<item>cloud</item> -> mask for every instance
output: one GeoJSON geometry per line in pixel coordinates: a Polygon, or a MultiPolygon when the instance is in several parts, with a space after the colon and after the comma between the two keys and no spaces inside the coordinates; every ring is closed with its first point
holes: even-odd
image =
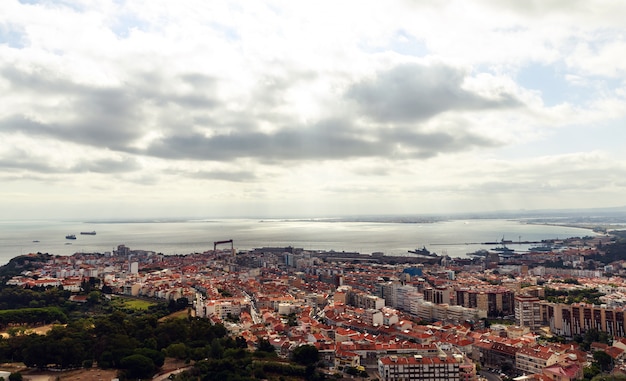
{"type": "Polygon", "coordinates": [[[191,72],[174,78],[168,78],[158,73],[135,73],[129,81],[122,85],[101,86],[76,82],[71,78],[64,78],[63,74],[42,68],[28,70],[10,66],[5,64],[0,71],[3,77],[9,84],[9,90],[16,99],[30,99],[26,109],[18,101],[14,109],[6,109],[0,123],[3,131],[14,131],[36,136],[54,137],[66,141],[89,145],[94,147],[125,151],[147,135],[162,129],[179,129],[177,124],[168,125],[160,122],[176,116],[202,116],[218,104],[213,96],[215,81],[211,76],[191,72]]]}
{"type": "Polygon", "coordinates": [[[220,180],[232,182],[248,182],[257,180],[258,176],[253,171],[247,170],[235,170],[231,171],[223,170],[214,170],[210,171],[205,171],[191,172],[186,175],[189,177],[195,179],[220,180]]]}
{"type": "Polygon", "coordinates": [[[141,167],[135,158],[128,157],[108,158],[76,157],[72,160],[64,160],[64,162],[60,162],[52,160],[45,154],[38,152],[34,152],[17,147],[13,147],[0,153],[0,169],[5,171],[16,172],[27,171],[31,173],[50,174],[82,174],[87,173],[112,174],[117,174],[138,171],[141,167]]]}
{"type": "Polygon", "coordinates": [[[358,126],[346,120],[325,120],[311,126],[301,126],[297,128],[284,128],[271,132],[237,132],[207,136],[200,134],[175,134],[155,142],[144,152],[149,155],[164,158],[202,160],[229,161],[241,158],[253,158],[266,161],[339,160],[354,158],[379,157],[400,157],[428,158],[444,152],[454,152],[495,145],[496,141],[465,131],[422,132],[406,127],[371,129],[358,126]]]}
{"type": "Polygon", "coordinates": [[[608,0],[537,1],[495,0],[458,1],[324,2],[304,5],[287,2],[187,1],[182,5],[162,0],[129,2],[106,0],[78,5],[6,0],[0,6],[0,170],[13,191],[45,199],[45,191],[33,189],[31,180],[55,182],[56,191],[68,200],[101,192],[142,204],[148,186],[162,205],[182,194],[197,205],[210,198],[232,206],[244,199],[256,204],[259,199],[290,200],[314,209],[317,201],[337,200],[338,207],[351,200],[356,210],[374,200],[397,200],[401,208],[435,208],[435,201],[465,208],[475,207],[470,201],[485,197],[479,207],[492,208],[490,195],[501,195],[502,206],[547,192],[541,202],[554,202],[560,193],[588,195],[584,185],[611,200],[622,198],[624,151],[619,144],[624,115],[624,38],[626,5],[608,0]],[[563,155],[596,149],[604,154],[594,166],[594,156],[568,160],[563,155]]]}
{"type": "Polygon", "coordinates": [[[463,82],[465,75],[463,71],[444,65],[433,65],[405,64],[396,66],[389,70],[377,73],[375,77],[366,79],[351,86],[346,95],[350,99],[354,100],[362,113],[380,122],[416,122],[431,118],[436,115],[447,111],[472,110],[483,110],[516,107],[522,105],[512,94],[504,92],[491,99],[479,96],[464,89],[463,82]]]}

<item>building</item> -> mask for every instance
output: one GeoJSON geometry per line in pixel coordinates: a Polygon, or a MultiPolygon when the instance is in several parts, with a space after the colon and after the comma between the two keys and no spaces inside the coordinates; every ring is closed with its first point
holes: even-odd
{"type": "Polygon", "coordinates": [[[547,348],[543,347],[539,347],[531,348],[525,347],[520,349],[515,353],[516,368],[523,373],[534,374],[541,374],[545,367],[555,364],[558,359],[558,355],[547,348]]]}
{"type": "Polygon", "coordinates": [[[543,373],[546,376],[551,380],[556,381],[570,381],[579,380],[583,378],[583,367],[578,364],[572,363],[566,364],[557,364],[544,368],[543,373]]]}
{"type": "Polygon", "coordinates": [[[625,310],[621,307],[611,308],[604,305],[595,305],[582,303],[568,304],[541,302],[541,309],[542,319],[549,325],[551,332],[562,336],[571,337],[578,334],[583,334],[590,329],[594,328],[602,332],[606,332],[612,336],[622,337],[626,336],[625,325],[626,325],[625,314],[625,310]]]}
{"type": "Polygon", "coordinates": [[[395,289],[396,291],[396,283],[390,281],[383,283],[379,283],[375,285],[376,295],[377,296],[385,300],[385,305],[393,307],[396,307],[396,302],[397,304],[395,289]]]}
{"type": "Polygon", "coordinates": [[[451,290],[446,287],[440,287],[432,288],[431,287],[423,289],[424,300],[431,302],[435,304],[451,304],[451,290]]]}
{"type": "Polygon", "coordinates": [[[348,299],[349,304],[357,308],[370,309],[382,309],[385,305],[385,300],[379,297],[372,295],[364,293],[350,292],[348,299]]]}
{"type": "Polygon", "coordinates": [[[384,317],[382,312],[380,310],[372,309],[366,309],[365,312],[362,317],[364,323],[370,326],[379,326],[383,325],[384,321],[384,317]]]}
{"type": "Polygon", "coordinates": [[[400,310],[406,311],[410,311],[410,304],[413,297],[422,296],[418,292],[417,288],[413,286],[409,285],[399,285],[399,284],[394,287],[394,303],[389,305],[400,310]]]}
{"type": "Polygon", "coordinates": [[[512,369],[515,367],[516,361],[516,353],[519,349],[518,347],[505,343],[497,342],[493,342],[485,340],[482,340],[473,344],[473,359],[481,364],[481,366],[500,368],[501,369],[505,367],[512,369]]]}
{"type": "Polygon", "coordinates": [[[468,308],[474,308],[486,312],[489,317],[493,317],[513,315],[514,311],[514,292],[504,287],[494,287],[484,288],[470,288],[464,287],[456,290],[456,304],[468,308]]]}
{"type": "Polygon", "coordinates": [[[515,316],[516,324],[521,327],[528,327],[533,331],[540,328],[542,324],[542,319],[540,299],[534,296],[533,296],[523,294],[515,296],[515,316]]]}
{"type": "Polygon", "coordinates": [[[415,381],[419,380],[438,381],[460,381],[460,365],[463,361],[463,355],[427,357],[419,355],[405,357],[399,356],[383,356],[378,361],[378,370],[382,381],[415,381]]]}

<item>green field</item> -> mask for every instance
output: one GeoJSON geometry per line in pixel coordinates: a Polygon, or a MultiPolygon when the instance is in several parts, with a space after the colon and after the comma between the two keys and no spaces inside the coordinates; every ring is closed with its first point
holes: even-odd
{"type": "Polygon", "coordinates": [[[156,305],[156,303],[148,301],[138,299],[122,298],[114,298],[111,302],[114,306],[121,309],[132,310],[147,310],[151,306],[156,305]]]}

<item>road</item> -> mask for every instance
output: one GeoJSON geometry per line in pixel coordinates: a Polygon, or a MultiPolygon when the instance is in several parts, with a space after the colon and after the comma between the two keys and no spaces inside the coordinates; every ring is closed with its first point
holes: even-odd
{"type": "Polygon", "coordinates": [[[479,373],[481,376],[485,378],[489,381],[502,381],[502,379],[496,374],[486,371],[481,370],[479,373]]]}
{"type": "Polygon", "coordinates": [[[192,367],[191,365],[189,366],[177,369],[173,371],[168,372],[164,374],[160,374],[156,376],[151,380],[155,381],[163,381],[167,379],[171,375],[180,373],[186,370],[191,368],[192,367]]]}
{"type": "Polygon", "coordinates": [[[251,316],[254,324],[260,323],[262,320],[259,314],[253,299],[247,292],[242,290],[243,294],[245,295],[245,299],[250,303],[251,307],[251,316]]]}

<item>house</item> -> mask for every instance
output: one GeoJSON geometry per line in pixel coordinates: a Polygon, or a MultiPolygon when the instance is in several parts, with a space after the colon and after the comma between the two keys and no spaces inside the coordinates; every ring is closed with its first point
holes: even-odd
{"type": "Polygon", "coordinates": [[[555,364],[547,367],[543,369],[543,374],[549,378],[554,381],[572,381],[584,378],[583,377],[583,368],[581,365],[574,363],[567,363],[565,364],[555,364]]]}
{"type": "Polygon", "coordinates": [[[536,346],[538,347],[526,347],[519,349],[515,355],[516,364],[516,368],[522,372],[534,374],[540,374],[546,366],[552,365],[556,363],[559,357],[557,353],[546,347],[536,346]]]}

